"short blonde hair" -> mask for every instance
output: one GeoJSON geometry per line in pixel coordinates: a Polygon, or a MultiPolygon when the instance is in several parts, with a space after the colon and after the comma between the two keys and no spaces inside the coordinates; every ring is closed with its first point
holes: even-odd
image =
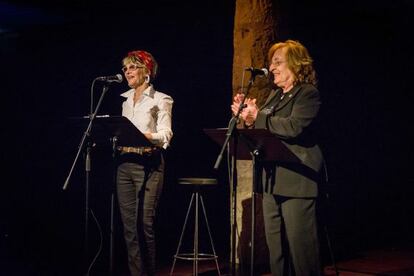
{"type": "Polygon", "coordinates": [[[136,50],[128,53],[126,57],[123,58],[122,63],[124,65],[131,63],[138,64],[136,65],[142,66],[146,69],[145,73],[150,75],[151,79],[155,79],[158,69],[158,64],[153,56],[148,52],[141,50],[136,50]]]}

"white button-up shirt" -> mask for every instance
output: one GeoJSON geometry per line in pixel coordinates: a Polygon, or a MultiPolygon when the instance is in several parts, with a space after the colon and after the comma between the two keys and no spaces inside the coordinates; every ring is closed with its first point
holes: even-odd
{"type": "Polygon", "coordinates": [[[122,116],[127,118],[143,133],[152,132],[152,143],[165,149],[169,146],[173,134],[171,126],[172,110],[173,101],[172,97],[157,91],[156,91],[151,84],[142,94],[140,99],[139,99],[134,106],[134,94],[135,90],[131,89],[120,95],[126,98],[122,105],[122,116]]]}

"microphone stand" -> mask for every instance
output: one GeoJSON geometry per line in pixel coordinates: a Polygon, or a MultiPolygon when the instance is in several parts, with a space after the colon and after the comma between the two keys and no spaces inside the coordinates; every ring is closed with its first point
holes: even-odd
{"type": "MultiPolygon", "coordinates": [[[[112,186],[111,192],[110,225],[110,251],[109,262],[110,260],[109,267],[109,276],[115,275],[114,274],[114,253],[115,237],[114,233],[115,233],[114,221],[115,203],[115,194],[116,192],[114,187],[112,186]]],[[[113,167],[112,169],[113,173],[112,178],[113,176],[113,183],[116,183],[116,174],[117,174],[115,161],[117,156],[117,152],[116,150],[117,146],[118,138],[117,136],[113,136],[111,139],[112,145],[112,151],[113,167]]]]}
{"type": "MultiPolygon", "coordinates": [[[[85,265],[87,264],[88,242],[88,236],[89,214],[89,186],[90,180],[91,162],[90,153],[93,146],[89,140],[86,147],[85,168],[85,209],[84,242],[84,257],[85,265]]],[[[63,190],[67,189],[72,173],[87,139],[90,138],[92,125],[95,118],[98,112],[104,97],[109,88],[108,85],[104,84],[100,98],[96,106],[94,111],[89,115],[89,123],[81,139],[78,149],[77,153],[73,162],[71,168],[63,186],[63,190]]],[[[93,103],[91,103],[91,112],[93,109],[93,103]]],[[[86,270],[85,276],[89,274],[86,270]]],[[[96,79],[95,79],[92,85],[93,88],[93,85],[96,79]]]]}
{"type": "Polygon", "coordinates": [[[216,160],[214,167],[217,170],[221,162],[226,147],[228,147],[230,139],[232,138],[234,153],[233,151],[232,174],[230,180],[231,181],[230,185],[232,188],[232,192],[231,196],[232,202],[232,208],[231,212],[232,216],[231,235],[231,275],[236,275],[236,251],[237,215],[237,192],[237,149],[238,141],[235,129],[239,120],[240,115],[243,109],[246,107],[245,102],[253,83],[256,75],[252,71],[251,77],[248,84],[245,95],[242,101],[236,114],[229,120],[228,130],[226,134],[226,138],[223,144],[220,152],[216,160]]]}

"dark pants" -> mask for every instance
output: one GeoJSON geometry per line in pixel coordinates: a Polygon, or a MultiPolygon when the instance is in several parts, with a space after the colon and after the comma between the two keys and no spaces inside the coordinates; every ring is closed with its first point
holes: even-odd
{"type": "Polygon", "coordinates": [[[321,270],[319,256],[319,248],[315,210],[315,199],[293,198],[282,197],[264,193],[263,196],[263,210],[266,238],[270,255],[270,264],[272,275],[276,276],[289,275],[292,270],[294,270],[294,275],[299,276],[317,276],[321,275],[321,270]],[[290,263],[293,265],[293,269],[285,264],[290,263]]]}
{"type": "Polygon", "coordinates": [[[155,163],[153,157],[137,157],[135,161],[133,157],[120,163],[117,172],[117,189],[118,199],[124,230],[124,236],[126,243],[128,254],[128,264],[132,276],[151,275],[155,275],[155,262],[156,258],[155,253],[155,242],[154,223],[157,204],[162,190],[164,171],[162,157],[161,155],[155,163]]]}

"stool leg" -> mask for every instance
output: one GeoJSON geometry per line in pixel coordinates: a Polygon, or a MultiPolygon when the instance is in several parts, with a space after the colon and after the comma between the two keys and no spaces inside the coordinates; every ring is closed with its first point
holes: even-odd
{"type": "Polygon", "coordinates": [[[209,236],[212,249],[215,259],[216,266],[218,273],[219,276],[221,275],[219,267],[217,258],[218,258],[215,250],[211,233],[208,221],[203,199],[201,195],[200,194],[200,199],[203,211],[206,224],[209,236]]]}
{"type": "Polygon", "coordinates": [[[186,215],[184,223],[180,237],[178,245],[176,252],[175,256],[174,254],[174,259],[172,267],[169,275],[173,275],[173,273],[175,266],[177,258],[177,256],[181,247],[182,241],[185,231],[189,215],[189,214],[191,210],[192,205],[194,198],[194,193],[193,193],[190,201],[188,209],[186,215]]]}
{"type": "Polygon", "coordinates": [[[199,201],[199,193],[197,192],[195,192],[196,195],[195,212],[194,239],[194,254],[193,271],[193,275],[197,276],[198,274],[198,235],[199,237],[198,228],[198,224],[199,216],[198,218],[199,209],[198,211],[199,201]]]}

